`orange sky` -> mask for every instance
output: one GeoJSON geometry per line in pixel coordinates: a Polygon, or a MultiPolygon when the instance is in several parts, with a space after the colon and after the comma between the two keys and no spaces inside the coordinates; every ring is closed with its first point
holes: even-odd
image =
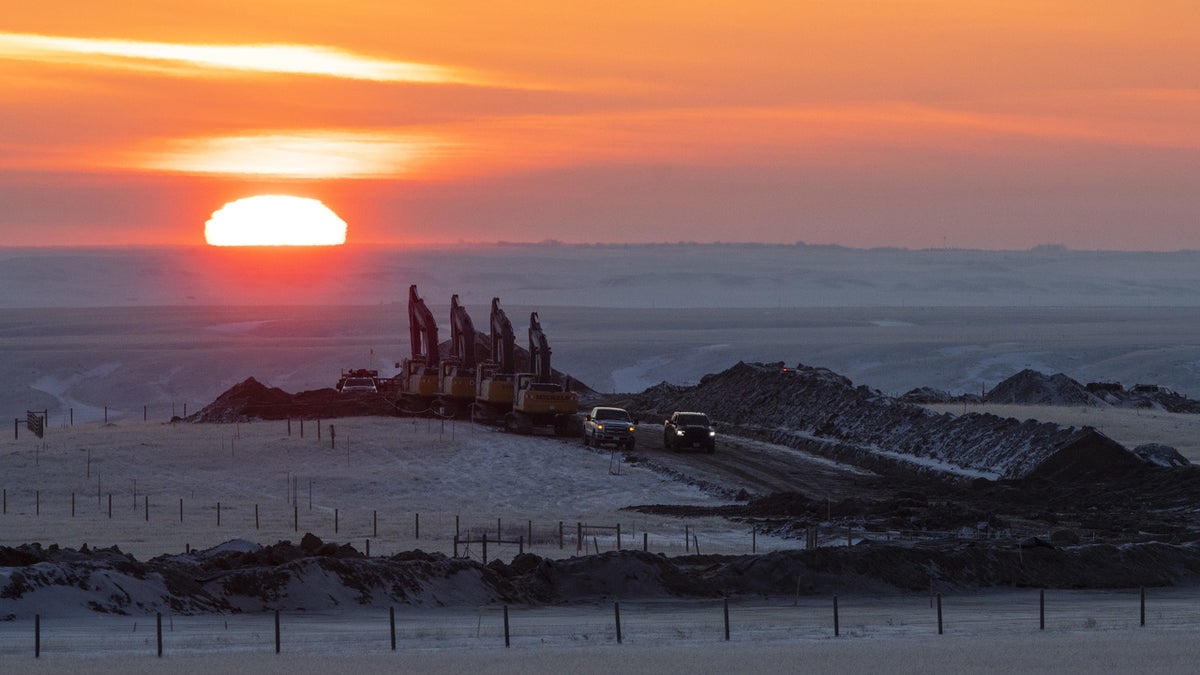
{"type": "Polygon", "coordinates": [[[562,241],[801,241],[861,246],[1020,248],[1058,242],[1077,248],[1200,249],[1200,8],[1189,2],[969,2],[954,1],[636,3],[420,3],[295,0],[94,3],[48,0],[8,8],[0,37],[0,227],[8,244],[201,243],[205,219],[226,201],[269,191],[321,199],[348,221],[350,242],[562,241]]]}

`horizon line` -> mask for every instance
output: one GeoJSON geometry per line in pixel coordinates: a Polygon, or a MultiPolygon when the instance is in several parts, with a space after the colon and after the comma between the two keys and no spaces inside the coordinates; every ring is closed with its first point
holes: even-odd
{"type": "Polygon", "coordinates": [[[136,243],[106,244],[87,243],[81,244],[10,245],[0,244],[0,251],[106,250],[218,249],[222,250],[255,249],[337,250],[345,248],[368,249],[408,249],[515,248],[600,248],[715,247],[825,249],[871,252],[959,252],[1014,253],[1054,252],[1065,253],[1154,253],[1161,254],[1198,253],[1200,249],[1185,248],[1173,249],[1087,249],[1073,248],[1061,243],[1043,243],[1024,248],[978,248],[947,246],[935,247],[908,247],[889,245],[863,247],[832,243],[729,241],[595,242],[570,242],[548,239],[537,241],[510,241],[506,240],[435,242],[348,242],[335,246],[251,246],[217,247],[201,242],[140,244],[136,243]]]}

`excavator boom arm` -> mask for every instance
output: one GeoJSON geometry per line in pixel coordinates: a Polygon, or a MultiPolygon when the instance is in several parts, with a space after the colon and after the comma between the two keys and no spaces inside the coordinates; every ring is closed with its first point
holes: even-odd
{"type": "Polygon", "coordinates": [[[467,369],[472,369],[476,366],[475,349],[475,331],[473,323],[465,309],[459,304],[458,295],[454,294],[451,301],[451,356],[458,359],[460,364],[467,369]]]}
{"type": "Polygon", "coordinates": [[[413,360],[424,359],[427,366],[436,367],[439,362],[437,327],[433,315],[422,298],[418,295],[416,285],[410,285],[409,301],[408,306],[410,334],[413,360]]]}
{"type": "Polygon", "coordinates": [[[511,323],[504,311],[499,305],[499,298],[493,298],[491,307],[490,326],[491,358],[497,365],[497,372],[503,374],[514,374],[516,369],[515,358],[515,334],[511,323]]]}
{"type": "Polygon", "coordinates": [[[531,365],[531,370],[538,382],[549,382],[553,380],[550,357],[551,353],[547,338],[541,328],[537,312],[531,312],[530,325],[528,334],[529,340],[529,349],[531,365]]]}

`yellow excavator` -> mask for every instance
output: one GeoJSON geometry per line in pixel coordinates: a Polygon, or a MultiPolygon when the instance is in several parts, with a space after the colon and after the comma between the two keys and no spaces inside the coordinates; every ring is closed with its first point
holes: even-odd
{"type": "Polygon", "coordinates": [[[489,325],[490,359],[478,364],[476,369],[475,390],[475,402],[472,408],[472,416],[475,421],[487,424],[496,424],[512,411],[515,387],[515,337],[512,325],[500,305],[499,298],[492,298],[489,325]]]}
{"type": "Polygon", "coordinates": [[[505,417],[505,429],[511,432],[526,434],[532,433],[535,427],[553,427],[555,435],[578,435],[576,414],[578,410],[578,394],[568,387],[559,383],[553,373],[550,360],[551,351],[544,333],[541,328],[537,312],[531,312],[528,335],[531,372],[516,374],[515,379],[515,390],[512,410],[505,417]]]}
{"type": "Polygon", "coordinates": [[[458,295],[454,294],[451,300],[450,323],[451,328],[450,349],[449,356],[440,362],[439,395],[433,404],[434,410],[445,416],[456,416],[467,411],[475,398],[476,374],[475,331],[473,323],[465,309],[459,304],[458,295]]]}
{"type": "Polygon", "coordinates": [[[410,286],[408,308],[411,348],[411,357],[395,365],[401,372],[396,376],[398,399],[397,404],[402,413],[417,414],[426,412],[439,394],[439,358],[437,330],[433,315],[417,292],[416,284],[410,286]]]}

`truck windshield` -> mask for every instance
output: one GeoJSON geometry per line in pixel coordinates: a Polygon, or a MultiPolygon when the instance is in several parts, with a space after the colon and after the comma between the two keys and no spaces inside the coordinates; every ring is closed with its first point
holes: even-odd
{"type": "Polygon", "coordinates": [[[709,426],[709,421],[706,415],[700,414],[682,414],[677,416],[677,424],[685,426],[709,426]]]}
{"type": "Polygon", "coordinates": [[[596,415],[596,419],[605,420],[623,420],[627,421],[630,419],[628,414],[626,411],[617,409],[602,409],[597,411],[596,415]]]}

